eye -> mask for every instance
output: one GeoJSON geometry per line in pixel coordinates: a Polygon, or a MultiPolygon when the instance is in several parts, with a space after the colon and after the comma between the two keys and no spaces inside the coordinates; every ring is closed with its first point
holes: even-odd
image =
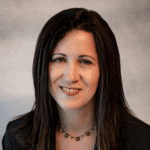
{"type": "Polygon", "coordinates": [[[81,62],[85,62],[85,64],[89,64],[87,65],[92,64],[92,62],[87,60],[81,60],[81,62]]]}
{"type": "Polygon", "coordinates": [[[57,58],[52,61],[54,62],[61,62],[56,60],[64,60],[64,58],[57,58]]]}

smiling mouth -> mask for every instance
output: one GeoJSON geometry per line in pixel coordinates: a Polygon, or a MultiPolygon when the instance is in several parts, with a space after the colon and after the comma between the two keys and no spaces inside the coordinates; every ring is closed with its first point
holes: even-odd
{"type": "Polygon", "coordinates": [[[69,88],[60,86],[60,88],[67,90],[82,90],[79,88],[69,88]]]}
{"type": "Polygon", "coordinates": [[[79,90],[66,90],[61,87],[60,86],[61,91],[65,94],[69,96],[72,96],[77,94],[81,91],[79,90]]]}

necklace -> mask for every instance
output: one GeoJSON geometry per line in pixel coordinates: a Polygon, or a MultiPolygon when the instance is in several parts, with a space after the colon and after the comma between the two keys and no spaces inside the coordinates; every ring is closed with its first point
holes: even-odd
{"type": "MultiPolygon", "coordinates": [[[[80,137],[84,137],[85,134],[87,135],[85,136],[89,136],[90,135],[90,131],[93,131],[94,129],[94,127],[96,124],[97,123],[93,124],[92,128],[88,130],[88,131],[82,135],[78,136],[79,137],[74,137],[67,133],[64,132],[66,131],[60,126],[62,134],[63,133],[65,133],[65,134],[64,137],[67,138],[70,136],[71,136],[71,139],[75,138],[77,142],[78,141],[80,140],[80,137]]],[[[60,124],[60,121],[57,122],[60,124]]]]}

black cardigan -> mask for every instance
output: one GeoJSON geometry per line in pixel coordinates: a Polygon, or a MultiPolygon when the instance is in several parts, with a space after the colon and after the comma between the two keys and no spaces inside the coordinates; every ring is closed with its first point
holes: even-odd
{"type": "MultiPolygon", "coordinates": [[[[124,117],[124,122],[122,122],[122,124],[119,130],[120,131],[120,135],[121,139],[124,149],[125,150],[150,150],[150,126],[144,122],[138,119],[135,119],[131,117],[126,117],[128,116],[124,117]],[[130,124],[129,122],[130,120],[130,124]]],[[[4,135],[2,140],[2,144],[3,150],[25,150],[23,146],[19,144],[15,137],[9,133],[8,132],[12,126],[15,126],[21,123],[23,119],[23,116],[22,118],[12,121],[7,124],[6,131],[4,135]]],[[[96,146],[97,144],[97,139],[96,137],[96,141],[94,150],[97,150],[96,146]]],[[[34,147],[34,150],[36,150],[36,147],[34,147]]]]}

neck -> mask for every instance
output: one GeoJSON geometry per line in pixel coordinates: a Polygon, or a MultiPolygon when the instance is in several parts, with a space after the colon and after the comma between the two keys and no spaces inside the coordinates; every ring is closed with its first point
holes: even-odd
{"type": "MultiPolygon", "coordinates": [[[[60,125],[65,131],[65,132],[75,136],[81,134],[85,133],[86,132],[90,129],[92,128],[92,127],[95,123],[95,103],[94,99],[93,101],[91,100],[90,102],[85,105],[85,106],[80,108],[76,110],[74,110],[62,109],[58,104],[57,106],[60,119],[60,125]]],[[[58,130],[60,130],[60,128],[58,125],[58,130]]],[[[96,124],[94,127],[95,130],[96,126],[96,124]]]]}

